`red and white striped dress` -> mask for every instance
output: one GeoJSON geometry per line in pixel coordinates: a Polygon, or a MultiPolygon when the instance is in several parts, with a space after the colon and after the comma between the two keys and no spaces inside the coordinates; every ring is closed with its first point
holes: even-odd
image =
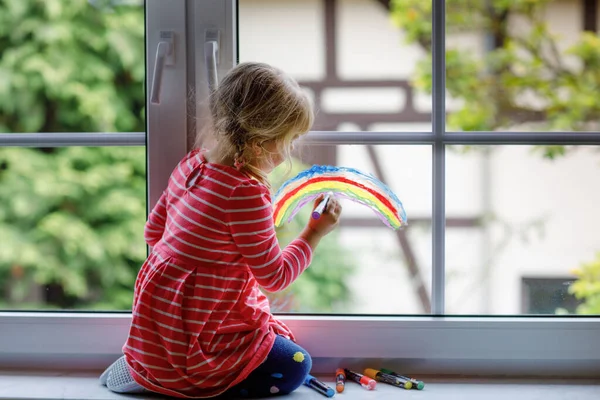
{"type": "Polygon", "coordinates": [[[126,360],[137,383],[154,392],[177,397],[213,397],[242,381],[265,360],[278,333],[294,340],[292,332],[271,314],[267,297],[259,290],[259,285],[269,291],[284,290],[310,265],[312,250],[306,241],[298,238],[281,251],[274,229],[269,188],[233,168],[207,162],[199,150],[193,150],[182,160],[171,175],[167,188],[146,222],[145,239],[153,249],[140,271],[135,286],[132,323],[129,336],[123,348],[126,360]]]}

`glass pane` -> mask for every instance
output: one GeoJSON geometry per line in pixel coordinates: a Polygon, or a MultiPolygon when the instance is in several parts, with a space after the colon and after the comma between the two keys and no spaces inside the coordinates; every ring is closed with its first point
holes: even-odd
{"type": "MultiPolygon", "coordinates": [[[[396,16],[390,9],[390,2],[370,0],[239,0],[239,56],[241,62],[250,61],[266,62],[279,67],[297,79],[312,97],[318,110],[314,130],[321,131],[352,130],[372,130],[375,124],[387,124],[396,131],[431,131],[431,98],[413,78],[418,65],[430,57],[415,44],[407,43],[407,32],[399,27],[396,16]]],[[[431,28],[430,18],[424,16],[414,22],[431,28]]]]}
{"type": "MultiPolygon", "coordinates": [[[[146,246],[142,235],[146,212],[146,160],[144,147],[0,148],[0,297],[0,309],[91,309],[128,310],[131,306],[135,275],[145,257],[146,246]]],[[[0,133],[71,132],[143,132],[145,128],[144,107],[144,11],[142,1],[107,2],[78,0],[72,2],[24,0],[4,2],[0,11],[0,133]]]]}
{"type": "MultiPolygon", "coordinates": [[[[312,264],[295,283],[282,293],[269,294],[273,311],[277,312],[375,314],[429,314],[431,283],[431,146],[361,146],[341,145],[305,148],[300,151],[302,162],[295,161],[293,171],[287,175],[283,174],[286,167],[274,172],[273,179],[278,185],[314,164],[350,167],[366,173],[371,173],[386,183],[402,202],[408,217],[408,227],[395,231],[385,225],[370,208],[358,203],[342,199],[343,210],[340,225],[334,232],[323,239],[314,255],[312,264]]],[[[284,224],[277,230],[282,246],[294,238],[308,222],[310,206],[306,206],[289,224],[284,224]]]]}
{"type": "Polygon", "coordinates": [[[600,148],[588,146],[565,148],[554,146],[553,152],[564,154],[553,158],[545,156],[550,149],[543,146],[504,146],[449,147],[447,151],[446,207],[447,211],[446,250],[446,304],[448,313],[496,315],[569,313],[576,314],[600,314],[598,299],[600,295],[600,247],[597,232],[600,221],[600,211],[596,200],[600,195],[597,183],[600,170],[600,148]]]}
{"type": "MultiPolygon", "coordinates": [[[[447,90],[452,100],[448,102],[447,126],[449,131],[493,131],[497,130],[528,131],[595,131],[599,129],[598,119],[600,104],[597,100],[597,89],[600,84],[600,78],[598,74],[600,41],[597,35],[597,18],[595,2],[579,1],[515,1],[493,0],[487,1],[447,0],[446,5],[446,64],[447,90]]],[[[396,2],[413,8],[421,0],[396,2]]],[[[425,69],[420,74],[427,80],[430,73],[425,69]]]]}
{"type": "Polygon", "coordinates": [[[144,18],[143,1],[54,1],[20,0],[1,2],[0,15],[0,133],[71,132],[144,132],[144,80],[145,74],[144,51],[144,18]]]}
{"type": "Polygon", "coordinates": [[[146,256],[146,246],[143,235],[146,212],[146,168],[145,147],[68,147],[53,149],[17,148],[0,148],[0,309],[79,309],[130,310],[132,302],[135,277],[146,256]]]}

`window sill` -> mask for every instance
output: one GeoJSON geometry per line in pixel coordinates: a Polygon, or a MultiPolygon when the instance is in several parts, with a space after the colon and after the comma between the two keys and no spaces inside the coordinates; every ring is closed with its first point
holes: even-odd
{"type": "MultiPolygon", "coordinates": [[[[398,398],[399,392],[408,399],[440,400],[454,398],[465,400],[481,400],[509,399],[516,400],[538,398],[549,400],[564,399],[567,392],[569,398],[582,400],[597,399],[600,392],[600,382],[580,380],[558,381],[537,380],[473,379],[462,378],[458,379],[423,378],[427,384],[423,391],[407,391],[379,383],[374,392],[368,392],[352,382],[347,383],[345,391],[341,395],[347,400],[369,399],[390,400],[398,398]]],[[[69,400],[74,399],[115,400],[131,399],[132,397],[113,393],[98,383],[98,373],[66,372],[0,372],[0,399],[60,399],[69,400]]],[[[319,400],[325,398],[308,388],[302,387],[287,398],[319,400]]],[[[163,399],[163,396],[134,396],[140,399],[163,399]]],[[[333,387],[333,381],[324,377],[320,378],[333,387]]]]}
{"type": "MultiPolygon", "coordinates": [[[[543,318],[513,317],[420,317],[299,316],[279,316],[294,332],[300,344],[312,355],[314,373],[327,373],[339,365],[346,365],[350,368],[361,366],[363,362],[376,367],[384,365],[390,368],[399,367],[416,374],[436,375],[519,376],[552,376],[588,378],[600,378],[600,348],[597,344],[600,327],[600,318],[547,317],[543,318]]],[[[130,325],[130,314],[89,313],[0,313],[0,368],[10,369],[79,370],[99,370],[106,367],[119,356],[130,325]]]]}

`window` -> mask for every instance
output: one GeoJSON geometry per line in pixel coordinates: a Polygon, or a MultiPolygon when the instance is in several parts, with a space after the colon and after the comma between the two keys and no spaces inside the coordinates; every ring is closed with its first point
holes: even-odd
{"type": "MultiPolygon", "coordinates": [[[[463,1],[447,1],[445,130],[443,141],[444,158],[432,155],[433,137],[416,146],[410,133],[432,132],[431,8],[421,1],[341,1],[327,0],[278,2],[266,0],[240,0],[239,5],[239,60],[271,62],[292,74],[313,98],[318,109],[314,139],[327,130],[337,145],[308,145],[298,156],[300,162],[352,166],[382,177],[402,199],[409,214],[409,226],[398,233],[391,232],[367,210],[348,204],[335,243],[316,250],[315,264],[285,296],[274,296],[284,311],[366,314],[429,314],[433,281],[437,281],[444,314],[513,315],[522,313],[518,275],[525,273],[560,273],[564,275],[595,255],[594,234],[572,235],[562,227],[567,225],[577,231],[589,233],[600,217],[588,199],[596,196],[593,184],[569,184],[570,176],[579,176],[588,183],[598,171],[595,146],[547,146],[538,134],[539,145],[497,145],[503,130],[544,133],[562,126],[572,130],[590,129],[594,123],[593,110],[580,107],[581,113],[591,113],[586,126],[567,113],[550,111],[565,102],[552,96],[561,84],[555,81],[554,64],[566,72],[577,59],[567,49],[583,41],[579,18],[586,12],[578,2],[551,2],[547,6],[495,5],[495,11],[488,13],[482,1],[476,8],[463,1]],[[445,168],[444,192],[445,220],[444,271],[438,270],[440,279],[432,279],[432,245],[432,161],[445,168]],[[456,136],[472,130],[498,132],[494,140],[481,143],[452,143],[456,136]],[[335,272],[329,268],[326,254],[335,254],[337,247],[355,263],[337,262],[335,272]],[[322,268],[329,271],[318,292],[313,288],[322,268]],[[351,134],[361,134],[360,143],[349,144],[351,134]],[[530,31],[532,26],[539,30],[536,37],[530,31]],[[531,81],[535,73],[544,79],[531,81]],[[336,303],[326,294],[335,293],[336,303]],[[565,209],[587,211],[561,212],[565,209]]],[[[576,88],[563,84],[562,90],[574,92],[576,88]]]]}
{"type": "Polygon", "coordinates": [[[562,312],[575,313],[578,307],[581,303],[574,295],[570,294],[568,289],[573,283],[572,278],[538,278],[522,277],[522,307],[524,313],[543,314],[555,314],[557,311],[562,312]]]}
{"type": "MultiPolygon", "coordinates": [[[[347,207],[347,224],[340,229],[336,245],[366,249],[351,259],[379,271],[353,274],[355,288],[371,290],[356,295],[376,294],[381,304],[338,304],[335,278],[327,301],[311,305],[313,291],[297,295],[298,306],[282,301],[283,318],[313,356],[316,372],[326,372],[338,359],[387,358],[415,372],[456,373],[530,371],[556,373],[589,374],[600,353],[595,343],[600,324],[596,316],[515,317],[520,311],[520,276],[534,271],[521,270],[514,260],[527,253],[539,270],[554,253],[559,255],[553,274],[568,275],[568,269],[594,263],[593,232],[588,228],[598,217],[587,193],[593,193],[593,156],[600,142],[600,134],[593,124],[571,126],[557,114],[552,126],[529,124],[515,130],[491,99],[507,99],[491,94],[484,77],[494,74],[480,66],[510,68],[532,61],[501,50],[492,54],[491,64],[484,64],[482,54],[474,53],[473,60],[456,56],[452,47],[498,40],[481,34],[486,22],[464,11],[463,1],[424,1],[327,0],[272,2],[264,0],[168,2],[146,1],[147,92],[156,102],[149,101],[147,115],[149,204],[155,203],[173,166],[185,152],[202,117],[207,81],[211,81],[205,64],[215,62],[220,77],[238,60],[253,59],[275,63],[295,74],[320,108],[317,130],[306,137],[304,151],[298,155],[301,161],[350,165],[376,173],[379,166],[406,205],[411,226],[398,235],[374,224],[366,209],[347,207]],[[533,250],[511,242],[510,257],[489,244],[502,238],[502,224],[490,225],[490,203],[517,226],[546,213],[563,215],[567,208],[574,218],[558,219],[549,239],[536,237],[533,250]],[[165,63],[162,74],[156,74],[156,55],[161,42],[169,42],[170,32],[174,32],[173,64],[165,63]],[[502,279],[485,277],[490,254],[517,270],[502,279]],[[201,51],[213,28],[221,32],[215,61],[201,51]],[[496,161],[494,184],[503,183],[502,193],[483,189],[490,181],[483,178],[496,161]],[[377,27],[397,36],[383,38],[369,31],[377,27]],[[484,302],[489,283],[499,297],[484,302]],[[511,308],[491,308],[510,295],[511,308]],[[589,177],[590,185],[581,185],[569,176],[589,177]],[[562,251],[556,247],[566,241],[579,247],[562,251]],[[365,238],[375,238],[379,247],[373,248],[365,238]],[[510,205],[508,209],[492,202],[503,200],[510,205]],[[546,198],[560,196],[554,204],[546,198]],[[357,106],[357,98],[369,104],[357,106]]],[[[2,330],[12,341],[0,340],[1,363],[13,366],[34,362],[61,365],[104,366],[118,355],[128,328],[128,314],[20,314],[3,315],[2,330]]],[[[534,113],[517,112],[517,116],[538,114],[549,99],[528,97],[517,91],[525,80],[514,83],[518,74],[506,74],[496,84],[510,95],[516,93],[534,113]]],[[[580,111],[593,122],[595,106],[582,97],[580,111]]],[[[578,9],[578,1],[548,2],[548,7],[567,7],[567,3],[578,9]]],[[[305,286],[330,277],[325,270],[305,286]]],[[[585,87],[569,88],[573,94],[585,94],[585,87]]],[[[583,43],[594,47],[593,36],[583,43]]],[[[582,51],[580,57],[595,53],[582,51]]]]}
{"type": "MultiPolygon", "coordinates": [[[[320,0],[280,2],[271,0],[240,0],[239,5],[239,62],[252,61],[267,62],[282,68],[294,77],[313,99],[318,113],[313,130],[336,132],[358,132],[362,131],[405,134],[431,131],[431,94],[418,92],[409,79],[415,64],[427,60],[427,55],[419,53],[415,47],[402,45],[403,38],[390,18],[388,10],[376,1],[324,1],[320,0]],[[291,14],[297,22],[289,26],[286,22],[291,14]],[[380,60],[381,54],[386,54],[385,63],[380,60]]],[[[316,251],[311,268],[284,294],[269,295],[276,309],[285,312],[364,314],[428,314],[431,309],[431,225],[432,145],[368,143],[363,145],[350,145],[341,140],[334,145],[310,144],[302,147],[297,155],[297,169],[314,164],[349,166],[377,176],[397,193],[406,208],[411,209],[410,228],[394,232],[379,221],[369,209],[347,202],[340,228],[323,242],[316,251]],[[400,302],[397,297],[398,289],[404,293],[400,302]]],[[[282,229],[299,232],[302,221],[282,229]]],[[[430,24],[430,18],[423,16],[421,23],[430,24]]]]}
{"type": "Polygon", "coordinates": [[[143,228],[146,212],[146,193],[144,69],[144,11],[141,2],[104,3],[80,1],[70,5],[65,2],[26,1],[5,3],[0,8],[2,23],[0,53],[0,240],[0,308],[6,310],[129,309],[132,297],[131,286],[135,279],[135,270],[145,257],[146,247],[139,230],[143,228]]]}

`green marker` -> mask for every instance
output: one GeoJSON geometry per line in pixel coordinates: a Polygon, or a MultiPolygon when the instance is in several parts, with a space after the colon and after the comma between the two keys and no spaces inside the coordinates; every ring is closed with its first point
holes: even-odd
{"type": "Polygon", "coordinates": [[[385,373],[389,375],[391,375],[408,380],[413,384],[412,388],[416,388],[418,390],[422,390],[424,387],[424,382],[411,378],[404,376],[401,375],[395,372],[388,369],[383,368],[382,367],[380,371],[385,373]]]}

